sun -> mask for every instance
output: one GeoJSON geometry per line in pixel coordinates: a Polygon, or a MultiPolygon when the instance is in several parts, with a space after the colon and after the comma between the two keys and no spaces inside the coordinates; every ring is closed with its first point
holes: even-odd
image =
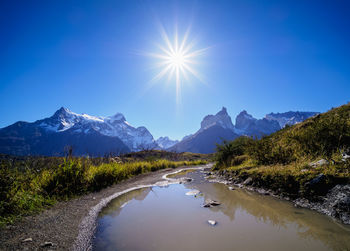
{"type": "Polygon", "coordinates": [[[169,56],[169,64],[171,64],[173,68],[180,68],[184,67],[185,61],[185,56],[183,52],[181,51],[173,53],[169,56]]]}
{"type": "Polygon", "coordinates": [[[157,53],[149,53],[147,55],[157,59],[156,67],[160,69],[160,70],[151,81],[152,83],[167,77],[168,81],[174,80],[176,87],[176,100],[178,104],[180,101],[180,94],[181,86],[190,81],[190,76],[192,76],[203,82],[203,78],[194,67],[199,64],[199,57],[205,53],[208,48],[199,49],[195,49],[196,44],[194,40],[189,41],[190,30],[189,27],[183,36],[180,40],[178,34],[176,27],[172,40],[162,26],[160,26],[160,32],[162,39],[162,44],[157,44],[159,52],[157,53]]]}

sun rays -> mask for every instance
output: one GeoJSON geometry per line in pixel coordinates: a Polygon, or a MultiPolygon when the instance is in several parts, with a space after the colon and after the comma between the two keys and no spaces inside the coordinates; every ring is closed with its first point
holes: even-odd
{"type": "Polygon", "coordinates": [[[158,49],[158,53],[147,53],[146,55],[151,57],[157,60],[155,67],[160,71],[151,79],[150,83],[154,84],[155,83],[165,79],[168,81],[174,81],[176,88],[176,103],[179,104],[181,100],[181,86],[191,81],[190,77],[194,77],[201,82],[204,82],[200,73],[195,69],[195,65],[199,65],[199,57],[205,53],[209,48],[198,49],[194,48],[196,44],[194,40],[189,41],[190,32],[190,28],[188,28],[184,35],[180,38],[179,36],[177,28],[176,28],[171,40],[169,34],[165,30],[163,26],[160,26],[160,32],[162,40],[162,44],[157,44],[158,49]]]}

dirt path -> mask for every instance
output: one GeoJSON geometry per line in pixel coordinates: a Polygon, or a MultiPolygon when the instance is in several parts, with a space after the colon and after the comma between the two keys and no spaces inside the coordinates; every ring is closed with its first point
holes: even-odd
{"type": "Polygon", "coordinates": [[[83,220],[85,220],[92,208],[99,204],[101,200],[112,195],[137,186],[153,184],[162,180],[162,175],[184,168],[183,166],[175,169],[166,169],[137,176],[119,183],[96,193],[92,193],[66,202],[60,202],[51,208],[38,215],[26,217],[12,226],[0,229],[0,250],[67,250],[72,249],[80,230],[80,226],[83,220]],[[48,244],[46,247],[42,247],[45,242],[49,242],[53,245],[48,244]],[[33,239],[30,241],[22,241],[29,238],[33,239]]]}

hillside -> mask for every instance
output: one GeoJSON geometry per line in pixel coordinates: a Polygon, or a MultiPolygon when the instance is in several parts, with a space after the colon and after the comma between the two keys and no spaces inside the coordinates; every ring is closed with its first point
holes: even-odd
{"type": "Polygon", "coordinates": [[[350,103],[317,115],[293,126],[288,126],[281,130],[257,140],[247,137],[241,137],[217,146],[215,157],[217,161],[215,169],[220,170],[216,173],[234,185],[250,187],[254,190],[266,194],[273,194],[288,199],[292,199],[296,205],[313,209],[339,219],[345,223],[350,224],[350,122],[350,103]]]}
{"type": "MultiPolygon", "coordinates": [[[[306,160],[314,160],[320,158],[325,158],[336,163],[342,158],[341,153],[347,152],[350,147],[350,104],[347,104],[331,110],[325,113],[317,115],[295,125],[286,127],[268,136],[266,136],[258,140],[254,140],[250,138],[238,139],[236,141],[226,142],[225,145],[218,146],[218,156],[226,150],[229,152],[231,148],[241,148],[240,154],[245,155],[248,159],[252,160],[258,165],[283,164],[288,164],[294,162],[306,160]]],[[[227,153],[227,157],[223,157],[218,166],[231,166],[230,159],[234,159],[237,155],[233,151],[231,155],[227,153]]]]}

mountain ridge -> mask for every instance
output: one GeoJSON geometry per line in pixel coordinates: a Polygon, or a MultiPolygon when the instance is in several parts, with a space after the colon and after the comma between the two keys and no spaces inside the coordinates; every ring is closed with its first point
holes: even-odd
{"type": "Polygon", "coordinates": [[[203,153],[211,153],[215,151],[216,144],[220,144],[225,140],[232,140],[242,135],[260,138],[265,135],[268,135],[277,131],[283,128],[287,125],[292,125],[301,122],[306,119],[320,113],[314,112],[299,112],[273,113],[267,114],[264,118],[260,119],[255,118],[245,110],[244,110],[237,115],[235,119],[235,124],[233,124],[231,118],[228,114],[226,108],[222,107],[220,111],[214,115],[208,115],[204,117],[200,125],[200,129],[196,133],[186,136],[178,143],[168,149],[168,150],[180,152],[185,151],[203,153]]]}
{"type": "Polygon", "coordinates": [[[162,149],[179,152],[185,151],[203,153],[210,153],[215,151],[215,146],[225,140],[232,140],[242,135],[257,137],[270,134],[288,125],[298,123],[319,113],[313,112],[302,112],[270,113],[261,119],[256,119],[245,110],[237,114],[234,125],[225,107],[213,115],[208,115],[204,117],[197,132],[186,136],[181,140],[172,140],[166,136],[155,139],[145,126],[134,127],[129,124],[122,112],[106,117],[75,113],[65,107],[61,107],[50,117],[30,122],[20,121],[0,129],[0,153],[19,155],[63,155],[65,146],[69,145],[73,147],[75,154],[82,155],[86,154],[101,155],[112,153],[116,154],[128,152],[155,149],[162,149]]]}

